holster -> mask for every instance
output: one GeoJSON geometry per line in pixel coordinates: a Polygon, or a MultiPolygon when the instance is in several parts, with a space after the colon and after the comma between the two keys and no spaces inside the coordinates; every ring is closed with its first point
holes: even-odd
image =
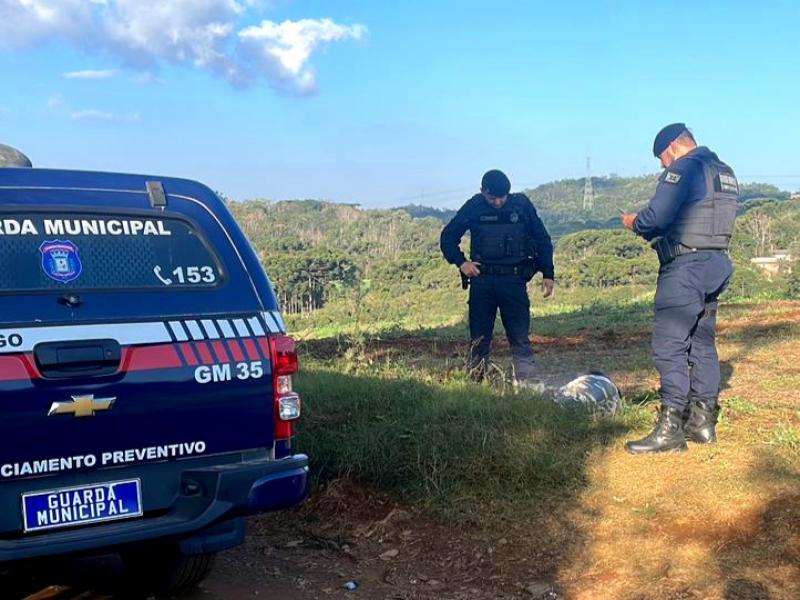
{"type": "Polygon", "coordinates": [[[677,242],[673,242],[664,237],[660,237],[651,241],[651,245],[655,250],[662,266],[668,264],[673,261],[678,257],[683,255],[696,253],[700,251],[707,251],[724,253],[728,253],[728,248],[693,248],[677,242]]]}
{"type": "Polygon", "coordinates": [[[534,261],[533,261],[523,263],[523,269],[522,276],[527,283],[534,277],[536,273],[540,271],[540,270],[534,261]]]}
{"type": "Polygon", "coordinates": [[[650,244],[652,248],[656,251],[660,265],[665,265],[670,263],[680,255],[679,244],[673,244],[665,235],[652,240],[650,244]]]}

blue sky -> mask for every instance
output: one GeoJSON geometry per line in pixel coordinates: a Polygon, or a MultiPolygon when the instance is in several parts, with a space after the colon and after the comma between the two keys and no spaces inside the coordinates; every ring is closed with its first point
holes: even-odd
{"type": "Polygon", "coordinates": [[[762,180],[789,189],[800,189],[800,51],[796,42],[800,9],[795,2],[659,2],[529,2],[322,0],[170,0],[40,0],[24,5],[18,0],[0,0],[0,141],[21,148],[40,166],[142,172],[196,178],[234,198],[319,198],[379,207],[413,202],[453,208],[477,190],[481,174],[490,167],[506,170],[516,190],[559,178],[584,176],[586,156],[591,156],[593,174],[641,175],[659,169],[650,152],[654,133],[667,122],[684,121],[746,180],[762,180]]]}

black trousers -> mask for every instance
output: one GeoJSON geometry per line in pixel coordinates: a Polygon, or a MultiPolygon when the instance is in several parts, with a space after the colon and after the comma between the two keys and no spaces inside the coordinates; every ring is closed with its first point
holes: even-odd
{"type": "Polygon", "coordinates": [[[715,343],[717,299],[727,287],[732,273],[731,261],[725,253],[710,251],[699,251],[691,254],[681,256],[660,268],[655,299],[655,319],[651,346],[653,360],[661,379],[660,395],[662,404],[683,411],[692,399],[699,400],[712,408],[716,405],[720,384],[720,367],[715,343]]]}
{"type": "Polygon", "coordinates": [[[530,323],[530,302],[527,292],[527,283],[522,277],[514,275],[482,275],[470,280],[469,305],[469,319],[471,343],[470,367],[482,371],[488,362],[491,350],[491,344],[496,316],[499,308],[501,318],[511,350],[515,378],[519,380],[529,380],[534,378],[536,370],[533,351],[529,337],[530,323]]]}

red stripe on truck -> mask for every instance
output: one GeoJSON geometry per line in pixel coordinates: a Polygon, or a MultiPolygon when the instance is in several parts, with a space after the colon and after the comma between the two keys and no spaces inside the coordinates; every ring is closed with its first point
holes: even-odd
{"type": "Polygon", "coordinates": [[[180,343],[178,347],[186,362],[189,366],[193,367],[199,364],[196,354],[191,343],[180,343]]]}
{"type": "Polygon", "coordinates": [[[231,355],[236,362],[242,362],[246,359],[240,345],[237,340],[231,339],[226,341],[227,345],[231,355]]]}
{"type": "Polygon", "coordinates": [[[258,360],[262,358],[259,354],[255,344],[252,339],[244,339],[243,344],[250,360],[254,361],[258,360]]]}
{"type": "Polygon", "coordinates": [[[264,357],[269,360],[270,356],[270,351],[268,338],[264,337],[257,338],[257,340],[264,357]]]}
{"type": "Polygon", "coordinates": [[[133,371],[152,370],[172,368],[181,368],[183,364],[175,347],[171,344],[142,347],[128,347],[123,349],[124,356],[122,362],[122,371],[133,371]]]}
{"type": "Polygon", "coordinates": [[[200,357],[201,361],[204,365],[211,365],[215,363],[210,351],[205,342],[195,342],[194,346],[198,353],[200,357]]]}
{"type": "Polygon", "coordinates": [[[33,378],[38,378],[38,374],[30,372],[31,367],[24,355],[12,355],[10,356],[0,356],[0,381],[23,380],[27,380],[33,378]]]}
{"type": "Polygon", "coordinates": [[[229,356],[225,348],[225,345],[220,341],[212,341],[211,344],[215,354],[221,362],[226,363],[230,362],[229,356]]]}

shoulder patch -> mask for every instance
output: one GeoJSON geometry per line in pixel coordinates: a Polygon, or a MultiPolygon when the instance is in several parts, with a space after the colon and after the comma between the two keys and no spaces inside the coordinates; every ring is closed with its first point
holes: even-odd
{"type": "Polygon", "coordinates": [[[667,172],[664,179],[666,183],[676,184],[680,182],[682,175],[678,173],[674,172],[667,172]]]}

